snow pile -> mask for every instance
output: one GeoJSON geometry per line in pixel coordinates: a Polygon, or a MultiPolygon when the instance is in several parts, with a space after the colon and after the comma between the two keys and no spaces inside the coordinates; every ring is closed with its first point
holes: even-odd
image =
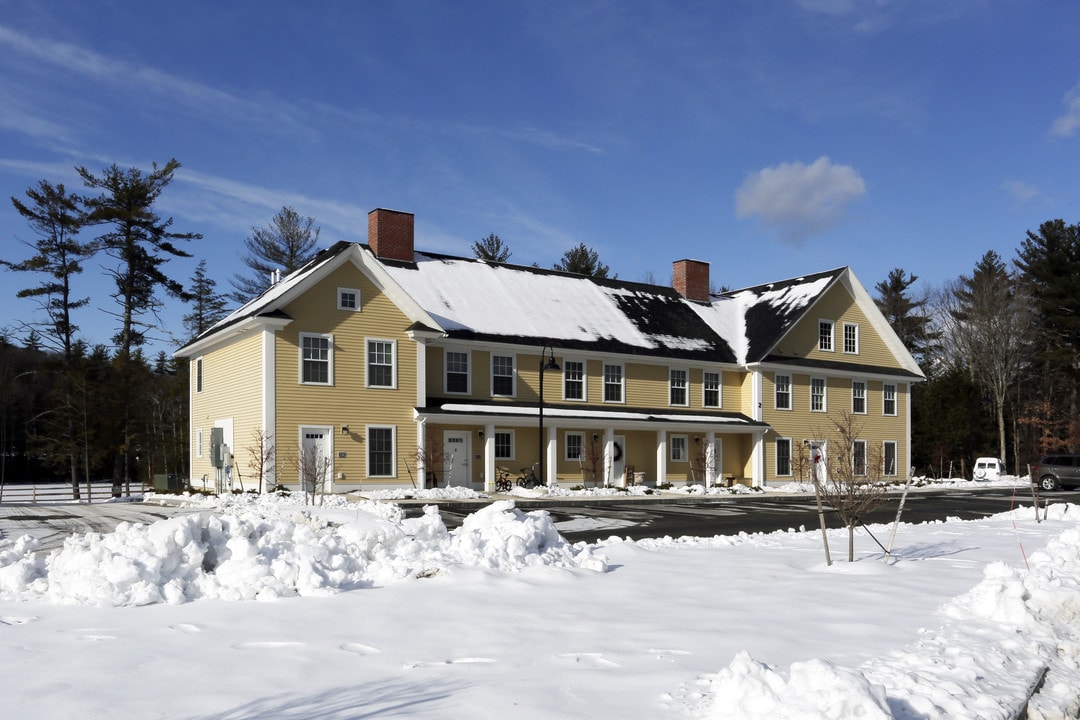
{"type": "MultiPolygon", "coordinates": [[[[843,668],[821,659],[792,663],[787,673],[754,659],[746,652],[738,653],[729,666],[701,682],[707,689],[699,696],[698,717],[714,719],[760,719],[861,717],[866,719],[904,717],[1009,718],[1038,690],[1029,707],[1030,717],[1075,717],[1080,711],[1076,688],[1080,686],[1080,528],[1068,529],[1030,558],[1030,570],[1024,571],[996,561],[985,568],[983,581],[969,592],[952,599],[941,611],[947,621],[910,647],[864,663],[860,669],[843,668]]],[[[1049,508],[1052,520],[1067,520],[1076,515],[1076,505],[1056,505],[1049,508]]]]}
{"type": "Polygon", "coordinates": [[[239,495],[216,511],[183,515],[148,525],[123,523],[113,533],[76,535],[44,558],[32,554],[38,543],[22,538],[9,546],[0,545],[0,599],[43,599],[57,604],[132,605],[185,602],[199,599],[260,600],[291,596],[310,596],[387,584],[409,578],[439,575],[461,565],[512,573],[536,565],[604,571],[607,564],[584,545],[570,545],[560,536],[546,511],[522,513],[510,501],[497,502],[469,516],[462,527],[448,532],[435,507],[428,507],[422,518],[404,519],[400,507],[376,503],[315,509],[239,495]]]}
{"type": "Polygon", "coordinates": [[[386,489],[359,492],[360,497],[375,500],[420,499],[431,500],[474,500],[485,496],[472,489],[458,486],[421,489],[416,488],[386,489]]]}

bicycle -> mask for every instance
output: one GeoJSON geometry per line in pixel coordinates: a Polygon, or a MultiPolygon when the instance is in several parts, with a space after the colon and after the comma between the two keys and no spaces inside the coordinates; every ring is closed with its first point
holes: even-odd
{"type": "Polygon", "coordinates": [[[494,483],[495,490],[498,492],[509,492],[514,485],[510,479],[510,471],[498,468],[498,475],[494,483]]]}
{"type": "Polygon", "coordinates": [[[516,486],[529,489],[541,486],[543,484],[536,474],[535,471],[536,464],[521,468],[521,474],[516,481],[516,486]]]}

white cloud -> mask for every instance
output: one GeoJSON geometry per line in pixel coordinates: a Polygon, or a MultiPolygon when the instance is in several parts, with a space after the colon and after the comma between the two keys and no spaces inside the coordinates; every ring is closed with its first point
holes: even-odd
{"type": "Polygon", "coordinates": [[[1055,119],[1051,128],[1051,134],[1058,137],[1064,137],[1072,135],[1080,125],[1080,83],[1079,83],[1065,93],[1063,100],[1066,109],[1063,115],[1055,119]]]}
{"type": "Polygon", "coordinates": [[[1008,180],[1002,184],[1002,188],[1008,192],[1018,200],[1022,201],[1027,201],[1039,196],[1041,192],[1038,187],[1019,180],[1008,180]]]}
{"type": "Polygon", "coordinates": [[[847,206],[866,193],[865,183],[857,171],[851,166],[833,164],[828,157],[823,156],[809,165],[801,163],[782,163],[750,174],[736,192],[736,214],[739,219],[754,217],[764,226],[778,232],[787,241],[797,244],[809,236],[836,225],[844,219],[847,206]]]}

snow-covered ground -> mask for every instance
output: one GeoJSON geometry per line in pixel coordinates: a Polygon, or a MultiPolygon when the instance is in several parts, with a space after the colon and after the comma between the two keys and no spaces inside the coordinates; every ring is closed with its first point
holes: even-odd
{"type": "MultiPolygon", "coordinates": [[[[196,720],[403,718],[1008,718],[1048,667],[1031,717],[1074,718],[1080,709],[1080,506],[1059,502],[1038,522],[1029,497],[1010,512],[986,519],[899,526],[890,559],[864,534],[858,538],[857,562],[825,564],[820,531],[635,541],[615,537],[593,544],[567,544],[544,511],[524,513],[503,500],[480,510],[455,531],[447,531],[434,508],[421,518],[406,519],[393,503],[333,499],[315,511],[269,495],[197,501],[202,511],[148,525],[121,525],[113,534],[77,536],[46,557],[33,554],[34,540],[0,540],[0,718],[171,718],[196,720]]],[[[845,533],[830,533],[833,548],[844,547],[845,533]]],[[[892,527],[876,527],[875,536],[887,537],[892,527]]]]}

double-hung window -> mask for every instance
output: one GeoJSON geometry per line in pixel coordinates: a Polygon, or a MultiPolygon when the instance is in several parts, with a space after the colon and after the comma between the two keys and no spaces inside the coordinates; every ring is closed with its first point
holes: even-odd
{"type": "Polygon", "coordinates": [[[673,406],[684,406],[688,405],[688,371],[685,369],[675,369],[669,369],[669,404],[673,406]]]}
{"type": "Polygon", "coordinates": [[[328,385],[332,384],[332,335],[314,334],[300,333],[301,355],[301,383],[328,385]]]}
{"type": "Polygon", "coordinates": [[[703,371],[702,380],[702,401],[703,407],[710,408],[718,408],[722,406],[721,383],[721,375],[719,372],[707,371],[703,371]]]}
{"type": "Polygon", "coordinates": [[[863,381],[852,381],[852,413],[857,414],[866,414],[867,410],[866,397],[866,383],[863,381]]]}
{"type": "Polygon", "coordinates": [[[867,444],[865,440],[854,440],[852,448],[852,467],[853,475],[858,476],[865,476],[867,469],[866,463],[867,461],[867,444]]]}
{"type": "Polygon", "coordinates": [[[827,412],[826,395],[826,380],[823,378],[811,378],[811,404],[810,408],[812,412],[827,412]]]}
{"type": "Polygon", "coordinates": [[[396,341],[385,339],[368,339],[366,343],[367,363],[367,387],[382,388],[396,388],[396,341]]]}
{"type": "Polygon", "coordinates": [[[605,402],[623,403],[624,399],[624,374],[622,365],[605,363],[603,366],[603,377],[604,391],[603,398],[605,402]]]}
{"type": "Polygon", "coordinates": [[[843,328],[843,352],[846,354],[859,354],[859,325],[852,323],[844,323],[843,328]]]}
{"type": "Polygon", "coordinates": [[[369,477],[393,477],[395,465],[395,428],[391,426],[368,426],[367,431],[367,440],[368,460],[367,473],[369,477]]]}
{"type": "Polygon", "coordinates": [[[496,460],[513,460],[515,455],[514,450],[514,432],[511,430],[497,430],[494,434],[494,447],[496,460]]]}
{"type": "Polygon", "coordinates": [[[829,352],[833,352],[834,348],[834,322],[830,320],[819,320],[818,343],[819,350],[829,352]]]}
{"type": "Polygon", "coordinates": [[[584,440],[584,434],[580,432],[566,432],[564,438],[564,459],[568,461],[582,461],[585,459],[583,446],[584,440]]]}
{"type": "Polygon", "coordinates": [[[563,398],[566,400],[586,400],[585,387],[585,364],[583,361],[569,360],[564,360],[563,365],[563,398]]]}
{"type": "Polygon", "coordinates": [[[897,413],[897,386],[894,384],[883,384],[883,414],[887,416],[895,416],[897,413]]]}
{"type": "Polygon", "coordinates": [[[790,438],[779,438],[775,441],[776,465],[776,476],[792,476],[792,442],[790,438]]]}
{"type": "Polygon", "coordinates": [[[779,410],[792,410],[791,376],[777,374],[774,381],[775,387],[775,408],[779,410]]]}
{"type": "Polygon", "coordinates": [[[669,437],[670,457],[670,461],[675,462],[686,462],[688,458],[688,439],[686,435],[672,435],[669,437]]]}
{"type": "Polygon", "coordinates": [[[493,396],[511,397],[515,396],[514,356],[493,355],[491,356],[492,382],[491,392],[493,396]]]}
{"type": "Polygon", "coordinates": [[[466,394],[470,393],[469,372],[469,352],[464,352],[446,350],[445,355],[445,393],[466,394]]]}
{"type": "Polygon", "coordinates": [[[883,446],[883,474],[886,476],[897,476],[897,443],[894,441],[884,441],[883,446]]]}

